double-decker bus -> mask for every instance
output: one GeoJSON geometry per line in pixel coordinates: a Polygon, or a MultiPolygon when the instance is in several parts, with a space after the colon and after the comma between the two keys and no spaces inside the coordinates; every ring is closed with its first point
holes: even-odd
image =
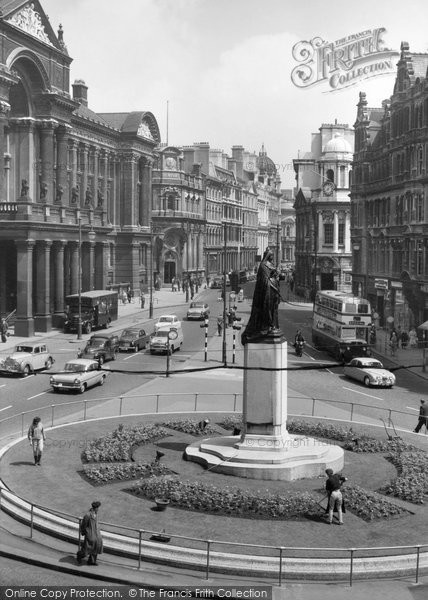
{"type": "Polygon", "coordinates": [[[349,362],[353,357],[370,356],[371,352],[369,342],[369,331],[372,320],[370,303],[365,299],[351,295],[347,293],[334,290],[323,290],[316,293],[313,311],[312,334],[312,340],[315,347],[325,349],[341,362],[349,362]]]}

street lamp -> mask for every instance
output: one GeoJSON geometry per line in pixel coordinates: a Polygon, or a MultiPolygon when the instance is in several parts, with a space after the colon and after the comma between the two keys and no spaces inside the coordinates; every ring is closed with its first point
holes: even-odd
{"type": "Polygon", "coordinates": [[[82,285],[82,279],[81,256],[82,239],[81,234],[81,216],[78,219],[79,234],[78,249],[78,318],[77,337],[78,341],[82,339],[82,321],[81,317],[82,309],[81,301],[82,285]]]}
{"type": "Polygon", "coordinates": [[[223,224],[224,241],[223,254],[223,330],[222,353],[222,358],[224,366],[227,366],[226,343],[226,280],[226,263],[227,241],[227,229],[225,221],[223,224]]]}
{"type": "Polygon", "coordinates": [[[149,291],[150,289],[149,308],[149,318],[152,319],[153,317],[153,224],[150,220],[150,286],[149,291]]]}
{"type": "Polygon", "coordinates": [[[175,328],[171,328],[167,333],[167,354],[166,373],[166,377],[169,377],[170,359],[170,340],[174,340],[178,337],[178,333],[176,329],[175,328]]]}

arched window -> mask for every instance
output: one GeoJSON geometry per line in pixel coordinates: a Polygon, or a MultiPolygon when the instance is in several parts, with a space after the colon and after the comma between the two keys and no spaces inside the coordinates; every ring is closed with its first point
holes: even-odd
{"type": "Polygon", "coordinates": [[[332,169],[328,169],[326,175],[328,180],[334,182],[334,171],[332,169]]]}

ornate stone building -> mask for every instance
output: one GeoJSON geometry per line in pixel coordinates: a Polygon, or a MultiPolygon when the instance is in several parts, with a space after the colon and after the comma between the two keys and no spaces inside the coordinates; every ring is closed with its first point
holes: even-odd
{"type": "Polygon", "coordinates": [[[349,194],[354,132],[345,124],[323,124],[317,133],[312,134],[312,151],[292,161],[296,174],[295,202],[296,220],[295,283],[296,291],[307,297],[313,297],[317,289],[332,289],[351,291],[350,199],[349,194]]]}
{"type": "Polygon", "coordinates": [[[281,268],[290,271],[295,269],[295,255],[296,233],[296,219],[294,205],[293,189],[283,189],[281,199],[281,251],[280,262],[281,268]]]}
{"type": "Polygon", "coordinates": [[[406,328],[419,325],[428,319],[428,54],[410,53],[408,42],[403,42],[392,97],[382,107],[369,108],[365,93],[360,93],[355,128],[354,180],[351,190],[352,212],[353,292],[369,299],[382,324],[389,323],[406,328]]]}
{"type": "Polygon", "coordinates": [[[4,162],[0,172],[0,310],[2,314],[17,309],[15,330],[18,335],[31,336],[35,330],[46,331],[62,322],[66,294],[78,292],[79,259],[82,266],[81,290],[100,289],[125,281],[135,288],[147,280],[149,271],[152,168],[156,147],[160,142],[159,128],[153,114],[146,111],[112,114],[95,113],[88,106],[88,89],[83,81],[76,81],[70,96],[70,57],[64,42],[62,26],[56,35],[39,2],[4,1],[0,2],[2,14],[0,22],[1,55],[0,62],[0,153],[4,162]]]}
{"type": "Polygon", "coordinates": [[[193,164],[188,173],[184,168],[184,159],[181,150],[175,147],[170,146],[161,148],[153,173],[153,193],[152,220],[154,277],[159,276],[163,283],[171,283],[173,278],[183,281],[190,278],[195,280],[205,277],[204,243],[206,234],[206,221],[205,182],[199,164],[193,164]]]}

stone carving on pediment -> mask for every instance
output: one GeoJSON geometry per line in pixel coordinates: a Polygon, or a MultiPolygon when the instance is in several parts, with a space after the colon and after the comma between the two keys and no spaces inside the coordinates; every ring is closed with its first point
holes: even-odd
{"type": "Polygon", "coordinates": [[[140,124],[137,133],[137,135],[143,137],[147,139],[154,140],[154,138],[151,132],[148,123],[143,120],[140,124]]]}
{"type": "Polygon", "coordinates": [[[53,45],[45,31],[45,29],[41,17],[35,9],[33,2],[15,13],[6,21],[8,22],[51,46],[53,45]]]}

